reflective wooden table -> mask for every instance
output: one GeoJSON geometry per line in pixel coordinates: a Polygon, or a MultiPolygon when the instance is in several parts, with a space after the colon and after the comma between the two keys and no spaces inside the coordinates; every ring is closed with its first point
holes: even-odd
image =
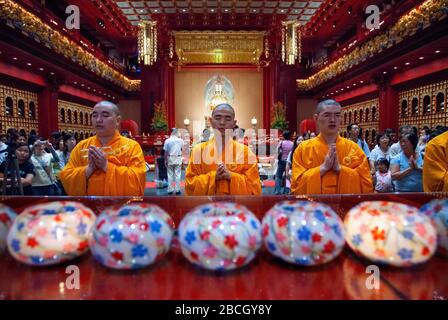
{"type": "MultiPolygon", "coordinates": [[[[367,289],[366,283],[370,274],[365,272],[369,262],[356,257],[347,246],[338,258],[327,264],[315,267],[302,267],[288,264],[272,256],[263,247],[253,262],[241,269],[226,273],[202,270],[190,264],[181,254],[178,242],[174,240],[171,250],[164,258],[153,265],[141,270],[133,271],[119,271],[108,269],[98,264],[89,253],[77,259],[64,264],[48,267],[30,267],[17,262],[7,253],[0,256],[0,299],[157,299],[161,300],[186,299],[225,299],[229,300],[276,299],[292,300],[309,299],[448,299],[448,259],[436,256],[423,265],[402,269],[390,267],[380,267],[380,289],[367,289]],[[67,277],[66,268],[70,265],[76,265],[80,272],[80,289],[68,289],[65,284],[67,277]]],[[[114,198],[98,197],[2,197],[1,202],[20,212],[28,205],[57,200],[67,200],[80,201],[98,213],[108,206],[138,201],[155,203],[170,213],[177,226],[186,212],[198,205],[213,201],[232,201],[240,203],[248,207],[260,218],[276,203],[282,200],[299,198],[323,202],[330,205],[342,218],[350,208],[363,201],[380,200],[398,201],[418,207],[434,198],[447,198],[448,194],[418,194],[357,195],[311,196],[302,197],[284,196],[240,197],[146,197],[140,198],[118,197],[114,198]]]]}

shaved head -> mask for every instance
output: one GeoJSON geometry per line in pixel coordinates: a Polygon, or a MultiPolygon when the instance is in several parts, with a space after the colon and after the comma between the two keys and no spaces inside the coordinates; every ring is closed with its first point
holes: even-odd
{"type": "Polygon", "coordinates": [[[214,110],[213,109],[212,116],[217,111],[224,110],[228,110],[232,112],[233,116],[234,117],[235,117],[235,113],[234,109],[231,105],[226,103],[222,103],[222,104],[217,105],[214,110]]]}
{"type": "Polygon", "coordinates": [[[331,99],[327,99],[318,103],[317,108],[316,106],[315,114],[319,114],[328,106],[334,105],[340,107],[341,109],[341,105],[335,100],[331,99]]]}
{"type": "Polygon", "coordinates": [[[110,108],[110,109],[116,116],[120,116],[120,111],[117,105],[109,101],[100,101],[94,106],[101,106],[105,107],[110,108]]]}

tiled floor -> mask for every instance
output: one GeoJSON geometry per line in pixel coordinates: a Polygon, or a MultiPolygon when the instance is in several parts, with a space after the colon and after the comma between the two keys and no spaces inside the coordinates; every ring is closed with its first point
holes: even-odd
{"type": "MultiPolygon", "coordinates": [[[[146,177],[146,181],[145,196],[167,196],[167,188],[159,189],[155,187],[154,172],[148,172],[146,177]]],[[[265,180],[263,183],[262,191],[263,195],[267,195],[274,194],[274,181],[272,180],[265,180]]],[[[184,185],[185,177],[185,171],[182,171],[181,182],[181,190],[182,194],[180,195],[185,195],[184,189],[184,185]]]]}

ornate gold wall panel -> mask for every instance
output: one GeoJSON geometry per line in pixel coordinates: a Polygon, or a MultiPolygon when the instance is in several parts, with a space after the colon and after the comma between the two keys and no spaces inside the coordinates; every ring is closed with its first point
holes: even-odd
{"type": "Polygon", "coordinates": [[[92,127],[91,119],[92,107],[85,106],[71,102],[62,100],[58,100],[58,123],[59,131],[63,132],[77,134],[79,140],[80,137],[84,138],[93,135],[95,131],[92,127]]]}
{"type": "Polygon", "coordinates": [[[0,116],[0,133],[5,134],[8,128],[14,128],[19,131],[23,129],[28,135],[32,129],[38,134],[38,121],[39,117],[38,98],[37,94],[32,92],[22,90],[7,86],[0,85],[0,99],[1,103],[0,116]]]}
{"type": "Polygon", "coordinates": [[[399,92],[399,125],[409,124],[419,129],[425,126],[427,126],[432,129],[438,125],[447,126],[448,124],[448,113],[446,110],[446,106],[448,90],[448,80],[443,81],[427,85],[404,91],[399,92]]]}
{"type": "Polygon", "coordinates": [[[371,146],[375,144],[375,140],[376,134],[379,129],[379,98],[370,100],[350,105],[343,106],[342,113],[342,119],[341,123],[340,132],[341,136],[347,137],[347,128],[348,124],[353,123],[357,123],[359,127],[363,129],[363,137],[371,146]]]}
{"type": "Polygon", "coordinates": [[[180,31],[174,32],[175,42],[175,51],[178,57],[178,65],[205,63],[206,64],[237,63],[258,64],[263,50],[265,32],[253,31],[250,32],[246,31],[180,31]]]}

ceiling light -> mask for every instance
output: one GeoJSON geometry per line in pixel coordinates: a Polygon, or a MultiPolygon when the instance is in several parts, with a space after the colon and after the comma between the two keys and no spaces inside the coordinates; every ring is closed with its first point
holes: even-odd
{"type": "Polygon", "coordinates": [[[41,68],[38,69],[41,71],[43,71],[45,69],[41,67],[41,68]]]}
{"type": "Polygon", "coordinates": [[[383,74],[387,74],[387,72],[385,71],[383,71],[383,74]]]}
{"type": "Polygon", "coordinates": [[[363,82],[361,79],[360,83],[362,84],[363,82]]]}
{"type": "Polygon", "coordinates": [[[345,88],[341,88],[341,91],[345,90],[343,89],[345,88]]]}
{"type": "Polygon", "coordinates": [[[421,60],[423,60],[425,58],[422,56],[418,58],[421,60]]]}
{"type": "Polygon", "coordinates": [[[14,59],[15,61],[19,59],[17,57],[13,57],[13,61],[14,59]]]}
{"type": "Polygon", "coordinates": [[[354,83],[353,86],[356,86],[356,83],[354,83]]]}
{"type": "Polygon", "coordinates": [[[335,28],[336,28],[336,23],[333,23],[332,27],[335,28]]]}
{"type": "Polygon", "coordinates": [[[436,50],[435,53],[440,53],[440,50],[436,50]]]}
{"type": "Polygon", "coordinates": [[[227,12],[230,10],[226,9],[223,11],[227,12]]]}
{"type": "Polygon", "coordinates": [[[81,84],[81,86],[86,86],[83,84],[81,84]]]}
{"type": "Polygon", "coordinates": [[[51,75],[54,75],[54,72],[50,72],[51,75]]]}
{"type": "Polygon", "coordinates": [[[33,65],[31,63],[27,63],[28,67],[29,66],[33,65]]]}
{"type": "Polygon", "coordinates": [[[405,65],[410,65],[410,62],[406,62],[405,65]]]}
{"type": "Polygon", "coordinates": [[[396,66],[395,65],[394,70],[397,70],[399,68],[396,66]]]}
{"type": "Polygon", "coordinates": [[[351,87],[349,86],[348,84],[347,88],[351,87]]]}
{"type": "Polygon", "coordinates": [[[212,12],[214,12],[214,9],[209,10],[212,12]]]}
{"type": "Polygon", "coordinates": [[[184,9],[183,8],[182,12],[186,12],[188,10],[184,9]]]}

